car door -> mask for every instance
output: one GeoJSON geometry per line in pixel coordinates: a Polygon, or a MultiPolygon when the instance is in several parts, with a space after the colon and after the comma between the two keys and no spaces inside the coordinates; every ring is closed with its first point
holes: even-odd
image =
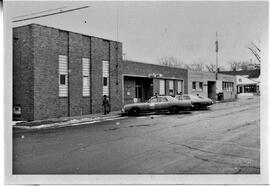
{"type": "Polygon", "coordinates": [[[164,97],[160,97],[159,96],[158,101],[156,104],[156,110],[167,110],[169,108],[168,99],[164,97]]]}
{"type": "Polygon", "coordinates": [[[147,103],[148,107],[148,110],[156,110],[157,105],[158,101],[158,98],[157,97],[153,97],[155,98],[151,98],[147,103]]]}

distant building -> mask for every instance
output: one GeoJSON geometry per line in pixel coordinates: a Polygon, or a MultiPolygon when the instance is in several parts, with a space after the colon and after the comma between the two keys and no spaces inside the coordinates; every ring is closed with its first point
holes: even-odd
{"type": "Polygon", "coordinates": [[[235,75],[236,75],[237,79],[237,94],[251,94],[249,93],[255,94],[259,94],[260,92],[260,69],[254,69],[252,70],[231,71],[221,71],[220,73],[224,74],[235,75]]]}
{"type": "Polygon", "coordinates": [[[234,75],[218,74],[218,78],[216,81],[216,73],[210,72],[204,72],[188,71],[188,92],[189,94],[198,95],[196,94],[210,98],[214,100],[234,100],[236,97],[236,78],[234,75]]]}

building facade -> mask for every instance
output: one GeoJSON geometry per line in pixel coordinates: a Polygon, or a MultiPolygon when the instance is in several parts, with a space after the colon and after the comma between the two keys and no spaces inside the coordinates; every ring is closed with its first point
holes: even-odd
{"type": "Polygon", "coordinates": [[[122,96],[123,94],[122,103],[124,104],[138,102],[144,102],[156,94],[161,95],[169,95],[173,96],[180,92],[187,93],[188,87],[188,72],[186,69],[169,67],[153,64],[145,63],[130,61],[123,61],[122,67],[123,65],[122,76],[123,85],[122,96]]]}
{"type": "Polygon", "coordinates": [[[49,118],[81,115],[102,112],[102,101],[103,95],[108,95],[111,102],[111,110],[121,110],[122,84],[122,65],[122,44],[118,42],[71,32],[49,27],[36,24],[32,24],[19,27],[13,29],[13,108],[20,108],[21,112],[21,116],[23,120],[35,120],[49,118]]]}
{"type": "Polygon", "coordinates": [[[236,76],[223,74],[218,73],[217,80],[216,77],[216,73],[208,72],[202,72],[188,71],[188,93],[193,95],[197,95],[197,94],[210,98],[214,100],[234,100],[236,97],[236,90],[237,92],[236,85],[236,76]]]}
{"type": "Polygon", "coordinates": [[[13,113],[20,113],[20,119],[25,120],[38,120],[42,119],[84,115],[102,112],[102,100],[104,95],[108,95],[110,102],[110,110],[121,110],[121,107],[125,104],[137,102],[144,102],[156,94],[161,95],[169,95],[173,96],[181,92],[184,94],[199,94],[215,100],[219,99],[221,94],[223,100],[231,100],[235,98],[236,88],[236,80],[235,76],[223,74],[219,74],[217,81],[215,73],[193,72],[186,69],[164,66],[153,64],[122,60],[122,43],[45,26],[34,24],[13,28],[13,113]]]}
{"type": "Polygon", "coordinates": [[[253,69],[251,70],[230,71],[225,71],[219,72],[223,74],[233,75],[237,76],[237,93],[242,95],[247,94],[251,94],[256,95],[260,94],[260,69],[253,69]]]}

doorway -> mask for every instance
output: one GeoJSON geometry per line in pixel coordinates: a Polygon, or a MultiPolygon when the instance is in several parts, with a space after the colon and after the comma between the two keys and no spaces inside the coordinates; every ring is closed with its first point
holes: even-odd
{"type": "Polygon", "coordinates": [[[216,100],[216,82],[214,81],[208,81],[207,85],[208,89],[208,98],[215,100],[216,100]]]}

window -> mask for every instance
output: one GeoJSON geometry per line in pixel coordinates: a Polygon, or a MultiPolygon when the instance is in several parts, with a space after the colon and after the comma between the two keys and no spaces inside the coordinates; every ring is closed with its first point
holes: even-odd
{"type": "Polygon", "coordinates": [[[192,89],[195,90],[196,90],[196,82],[192,82],[192,89]]]}
{"type": "Polygon", "coordinates": [[[182,81],[177,81],[177,93],[179,94],[181,91],[183,94],[183,81],[181,80],[182,81]]]}
{"type": "Polygon", "coordinates": [[[199,82],[199,89],[202,90],[203,90],[203,82],[199,82]]]}
{"type": "Polygon", "coordinates": [[[59,97],[67,97],[68,95],[68,69],[67,56],[63,55],[59,55],[58,57],[59,67],[59,97]]]}
{"type": "Polygon", "coordinates": [[[222,87],[223,91],[233,91],[233,89],[234,83],[232,82],[222,82],[222,87]]]}
{"type": "Polygon", "coordinates": [[[107,77],[103,77],[103,86],[108,86],[108,78],[107,77]]]}
{"type": "Polygon", "coordinates": [[[165,95],[165,80],[159,80],[160,84],[159,95],[165,95]]]}
{"type": "Polygon", "coordinates": [[[192,90],[195,91],[202,91],[203,89],[203,82],[192,82],[192,90]]]}
{"type": "Polygon", "coordinates": [[[107,95],[108,97],[109,93],[109,62],[107,61],[102,61],[102,66],[103,82],[103,95],[107,95]]]}
{"type": "Polygon", "coordinates": [[[66,75],[60,74],[60,85],[66,85],[66,75]]]}
{"type": "Polygon", "coordinates": [[[173,80],[169,80],[169,95],[174,95],[174,81],[173,80]]]}
{"type": "Polygon", "coordinates": [[[88,58],[82,58],[82,71],[83,79],[82,94],[84,96],[90,96],[90,73],[89,75],[90,67],[90,63],[88,58]]]}

